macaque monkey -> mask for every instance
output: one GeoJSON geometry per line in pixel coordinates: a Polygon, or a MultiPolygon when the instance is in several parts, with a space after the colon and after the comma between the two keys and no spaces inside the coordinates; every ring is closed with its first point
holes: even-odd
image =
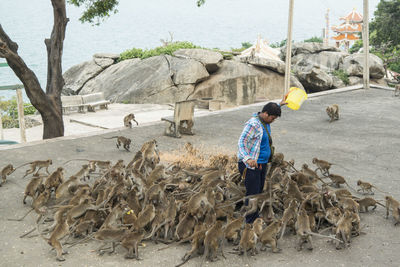
{"type": "Polygon", "coordinates": [[[46,161],[39,160],[27,163],[24,164],[19,166],[16,168],[14,169],[17,169],[24,166],[29,164],[30,166],[30,170],[27,170],[23,178],[30,174],[35,172],[36,168],[38,168],[36,172],[37,173],[38,173],[40,169],[45,168],[47,173],[50,174],[48,170],[48,167],[52,164],[52,160],[50,159],[48,160],[44,160],[46,161]]]}
{"type": "Polygon", "coordinates": [[[50,189],[54,188],[56,190],[64,181],[64,168],[62,167],[58,167],[57,170],[52,173],[48,176],[44,182],[44,185],[46,189],[50,189]]]}
{"type": "Polygon", "coordinates": [[[318,158],[313,158],[311,162],[317,166],[317,169],[314,171],[320,170],[323,175],[329,175],[329,170],[332,164],[324,160],[316,159],[318,158]]]}
{"type": "Polygon", "coordinates": [[[26,204],[26,197],[29,196],[33,199],[35,199],[37,194],[39,193],[39,188],[42,183],[44,176],[35,176],[37,177],[33,177],[29,183],[27,185],[25,189],[23,201],[23,204],[26,204]]]}
{"type": "MultiPolygon", "coordinates": [[[[55,227],[50,236],[48,239],[42,236],[48,243],[51,246],[57,251],[57,255],[56,260],[59,261],[65,261],[65,260],[62,255],[67,253],[62,247],[61,243],[59,240],[69,234],[69,226],[67,222],[67,220],[64,215],[68,210],[71,207],[67,206],[69,207],[60,208],[56,213],[57,214],[55,222],[56,223],[55,227]]],[[[41,233],[39,230],[39,228],[37,232],[41,233]]],[[[38,228],[39,224],[38,222],[37,227],[38,228]]]]}
{"type": "Polygon", "coordinates": [[[259,240],[262,244],[262,246],[260,250],[264,251],[266,250],[266,246],[268,243],[271,247],[273,253],[277,253],[281,251],[282,250],[277,247],[277,235],[279,232],[281,228],[282,224],[282,220],[274,220],[271,224],[267,226],[267,227],[261,234],[259,238],[259,240]]]}
{"type": "Polygon", "coordinates": [[[387,211],[386,216],[387,219],[389,215],[389,209],[392,208],[392,214],[395,220],[395,225],[399,224],[400,222],[400,203],[392,197],[390,196],[385,196],[386,206],[387,211]]]}
{"type": "Polygon", "coordinates": [[[346,181],[345,178],[339,175],[334,174],[330,174],[327,176],[332,182],[330,183],[335,184],[335,186],[339,188],[341,184],[345,184],[351,189],[356,192],[356,190],[349,185],[346,181]]]}
{"type": "Polygon", "coordinates": [[[233,220],[227,224],[225,228],[224,233],[225,238],[229,241],[233,241],[233,244],[236,245],[239,243],[240,239],[240,231],[241,227],[243,224],[243,218],[238,218],[234,220],[233,220]]]}
{"type": "Polygon", "coordinates": [[[132,128],[132,123],[131,121],[137,122],[136,123],[138,126],[138,122],[135,119],[135,117],[133,113],[129,113],[131,114],[126,115],[123,120],[124,122],[124,126],[127,127],[132,128]]]}
{"type": "Polygon", "coordinates": [[[128,252],[125,256],[126,259],[131,259],[135,258],[138,260],[140,260],[138,252],[138,244],[140,243],[144,236],[144,232],[141,230],[137,232],[131,232],[124,235],[121,241],[121,245],[128,250],[128,252]]]}
{"type": "Polygon", "coordinates": [[[282,229],[281,234],[279,238],[280,239],[282,238],[285,232],[286,227],[289,222],[294,220],[296,217],[296,213],[298,206],[298,204],[296,200],[294,199],[292,199],[289,204],[289,205],[284,211],[281,222],[282,226],[282,229]]]}
{"type": "MultiPolygon", "coordinates": [[[[347,247],[350,242],[352,226],[352,222],[353,218],[352,213],[348,210],[344,212],[344,213],[337,223],[336,232],[336,238],[340,239],[340,237],[343,241],[345,247],[347,247]]],[[[336,241],[336,249],[340,249],[340,243],[336,241]]]]}
{"type": "Polygon", "coordinates": [[[13,173],[16,169],[14,169],[12,164],[9,164],[3,168],[1,172],[2,180],[0,184],[0,187],[6,182],[7,176],[13,173]]]}
{"type": "Polygon", "coordinates": [[[333,122],[335,120],[339,120],[339,106],[337,104],[333,104],[333,105],[327,107],[326,110],[327,115],[330,117],[330,122],[333,122]]]}
{"type": "Polygon", "coordinates": [[[368,208],[372,206],[373,206],[373,210],[375,210],[377,206],[377,204],[382,206],[384,207],[386,206],[382,204],[374,199],[370,197],[366,197],[366,198],[355,200],[359,204],[360,212],[368,212],[368,208]]]}
{"type": "Polygon", "coordinates": [[[214,261],[217,257],[216,253],[219,247],[221,250],[222,256],[225,258],[223,251],[223,229],[222,231],[223,222],[219,220],[217,220],[213,226],[205,233],[204,245],[204,249],[203,262],[207,257],[210,261],[214,261]]]}
{"type": "Polygon", "coordinates": [[[362,180],[358,180],[357,183],[357,184],[360,188],[357,191],[357,192],[362,191],[364,194],[369,193],[372,195],[375,193],[372,190],[372,188],[374,188],[383,193],[386,193],[387,195],[387,192],[385,192],[379,189],[375,186],[370,183],[361,181],[362,180]]]}
{"type": "Polygon", "coordinates": [[[108,252],[111,253],[115,252],[116,243],[122,241],[125,236],[128,232],[128,230],[126,229],[109,229],[105,228],[107,229],[101,229],[96,232],[93,237],[95,239],[101,241],[103,241],[103,244],[95,250],[100,254],[98,255],[103,255],[106,251],[102,251],[104,246],[111,242],[112,244],[112,251],[108,252]]]}
{"type": "Polygon", "coordinates": [[[130,152],[129,148],[130,150],[131,139],[128,138],[123,136],[112,136],[114,137],[104,138],[105,139],[111,139],[116,138],[116,147],[119,149],[120,146],[124,146],[122,147],[129,152],[130,152]]]}
{"type": "Polygon", "coordinates": [[[75,176],[79,178],[82,178],[84,182],[86,178],[89,179],[90,179],[90,178],[89,174],[91,169],[90,168],[89,164],[84,164],[80,170],[75,174],[72,176],[75,176]]]}
{"type": "Polygon", "coordinates": [[[254,256],[257,254],[257,250],[256,246],[258,237],[257,236],[253,229],[252,224],[246,223],[244,229],[241,234],[241,238],[239,244],[239,253],[242,254],[244,253],[247,258],[247,251],[251,249],[251,255],[254,256]]]}

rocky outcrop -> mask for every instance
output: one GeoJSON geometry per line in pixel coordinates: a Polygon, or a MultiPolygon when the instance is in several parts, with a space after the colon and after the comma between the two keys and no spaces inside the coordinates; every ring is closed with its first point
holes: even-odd
{"type": "MultiPolygon", "coordinates": [[[[341,64],[340,68],[344,70],[351,76],[355,76],[362,77],[363,75],[364,54],[354,54],[350,55],[344,59],[342,64],[341,64]]],[[[383,66],[383,62],[379,57],[375,55],[370,53],[369,56],[369,67],[370,77],[374,79],[380,79],[384,77],[385,73],[384,67],[383,66]]]]}
{"type": "Polygon", "coordinates": [[[95,54],[91,61],[84,62],[74,66],[67,70],[63,75],[65,83],[63,90],[63,95],[74,95],[78,94],[84,85],[89,81],[94,78],[99,74],[105,69],[114,64],[119,55],[111,54],[95,54]]]}
{"type": "MultiPolygon", "coordinates": [[[[292,57],[297,55],[300,54],[314,54],[319,53],[325,51],[337,52],[341,52],[341,50],[333,46],[325,45],[323,43],[307,42],[299,42],[297,43],[293,43],[291,53],[292,51],[292,57]]],[[[285,46],[281,48],[281,51],[280,56],[283,61],[285,61],[286,55],[286,46],[285,46]]]]}
{"type": "Polygon", "coordinates": [[[222,63],[223,59],[223,57],[219,52],[211,51],[213,50],[199,49],[179,49],[173,53],[174,56],[180,58],[189,59],[193,59],[198,61],[202,63],[205,67],[209,73],[212,73],[218,70],[218,69],[222,63]]]}
{"type": "MultiPolygon", "coordinates": [[[[246,64],[236,61],[223,61],[222,67],[207,80],[197,85],[194,92],[189,98],[202,98],[211,97],[222,100],[233,105],[240,105],[253,103],[257,97],[271,98],[279,98],[282,94],[284,86],[284,75],[275,72],[269,69],[257,67],[250,64],[246,64]]],[[[292,86],[302,87],[295,77],[292,77],[292,86]]]]}

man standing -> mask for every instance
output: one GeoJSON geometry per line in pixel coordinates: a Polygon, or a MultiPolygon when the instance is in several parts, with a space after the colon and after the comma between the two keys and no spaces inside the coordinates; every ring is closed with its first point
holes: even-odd
{"type": "MultiPolygon", "coordinates": [[[[280,104],[272,102],[266,104],[263,108],[261,112],[255,113],[252,116],[246,123],[238,142],[238,167],[242,176],[244,172],[245,179],[246,196],[262,193],[264,185],[267,168],[267,164],[271,159],[271,148],[272,146],[271,131],[270,125],[276,118],[281,116],[281,106],[286,104],[285,100],[283,99],[280,104]]],[[[246,223],[251,223],[260,215],[256,212],[246,216],[246,223]]],[[[248,200],[244,203],[248,206],[248,200]]]]}

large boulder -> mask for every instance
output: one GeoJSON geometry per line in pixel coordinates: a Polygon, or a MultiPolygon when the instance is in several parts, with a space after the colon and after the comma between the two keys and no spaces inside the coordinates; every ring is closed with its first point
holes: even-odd
{"type": "MultiPolygon", "coordinates": [[[[224,60],[219,70],[208,79],[200,84],[196,85],[194,93],[189,98],[205,98],[210,97],[222,100],[228,105],[242,105],[254,103],[255,99],[258,97],[262,97],[270,99],[279,98],[281,97],[284,86],[284,75],[275,72],[269,69],[257,67],[249,64],[245,64],[238,61],[234,61],[224,60]]],[[[302,88],[301,84],[297,80],[296,78],[292,77],[291,85],[302,88]]]]}
{"type": "Polygon", "coordinates": [[[338,69],[344,58],[350,54],[343,52],[324,51],[314,54],[298,54],[294,56],[291,60],[292,64],[294,70],[301,68],[307,68],[312,69],[310,68],[316,67],[324,71],[328,72],[332,72],[338,69]]]}
{"type": "Polygon", "coordinates": [[[319,68],[315,67],[314,67],[310,69],[305,69],[299,70],[296,74],[297,77],[301,83],[305,88],[307,92],[317,92],[327,90],[332,88],[333,86],[333,80],[332,76],[327,73],[319,68]]]}
{"type": "Polygon", "coordinates": [[[117,59],[120,58],[118,54],[99,53],[94,55],[92,61],[87,61],[74,66],[67,70],[63,75],[65,83],[62,92],[65,95],[74,95],[78,94],[87,81],[92,79],[95,77],[105,69],[114,64],[117,59]]]}
{"type": "MultiPolygon", "coordinates": [[[[363,75],[364,58],[364,54],[353,54],[344,58],[340,68],[345,70],[350,76],[355,76],[362,77],[363,75]]],[[[373,54],[369,54],[369,67],[370,77],[374,79],[380,79],[384,77],[385,71],[383,65],[383,61],[377,56],[373,54]]]]}
{"type": "Polygon", "coordinates": [[[156,103],[161,104],[184,100],[193,92],[194,84],[206,79],[209,75],[204,66],[198,61],[191,59],[182,59],[166,55],[161,55],[141,60],[137,59],[125,60],[107,69],[95,78],[87,82],[81,91],[81,95],[94,92],[104,92],[105,98],[114,102],[143,103],[156,103]]]}
{"type": "Polygon", "coordinates": [[[272,70],[281,74],[285,74],[285,64],[283,61],[258,57],[241,57],[240,60],[241,62],[250,64],[256,66],[266,68],[272,70]]]}
{"type": "MultiPolygon", "coordinates": [[[[324,43],[308,42],[299,42],[297,43],[293,43],[291,48],[292,56],[292,57],[299,54],[312,54],[319,53],[324,51],[341,52],[341,50],[333,46],[322,44],[324,43]]],[[[282,60],[285,60],[286,56],[286,46],[285,46],[281,48],[281,51],[280,56],[282,60]]]]}
{"type": "Polygon", "coordinates": [[[215,51],[204,49],[179,49],[173,53],[174,56],[180,58],[188,59],[193,59],[198,61],[202,63],[210,74],[216,71],[220,66],[223,60],[223,57],[221,53],[215,51]]]}

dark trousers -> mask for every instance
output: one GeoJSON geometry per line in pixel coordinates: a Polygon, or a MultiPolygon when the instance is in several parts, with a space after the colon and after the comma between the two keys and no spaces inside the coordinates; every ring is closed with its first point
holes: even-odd
{"type": "MultiPolygon", "coordinates": [[[[246,171],[246,175],[244,183],[245,183],[246,191],[246,196],[262,193],[264,186],[266,174],[267,166],[266,162],[265,164],[258,164],[262,166],[260,167],[262,168],[257,168],[253,170],[251,169],[247,169],[246,171]]],[[[253,222],[259,215],[257,210],[255,213],[247,215],[246,218],[246,223],[253,223],[253,222]]],[[[242,162],[238,162],[239,173],[240,172],[243,176],[243,173],[246,167],[244,163],[242,162]]],[[[248,198],[245,202],[246,207],[248,204],[248,198]]]]}

